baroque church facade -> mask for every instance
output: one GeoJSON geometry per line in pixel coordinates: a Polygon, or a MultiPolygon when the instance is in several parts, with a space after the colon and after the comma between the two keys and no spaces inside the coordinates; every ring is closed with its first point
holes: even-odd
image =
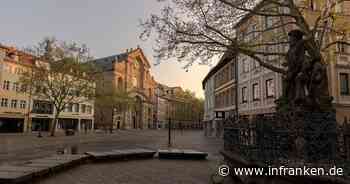
{"type": "MultiPolygon", "coordinates": [[[[121,111],[117,109],[112,110],[108,108],[104,110],[100,109],[105,112],[111,112],[106,114],[99,114],[97,109],[95,115],[97,119],[96,122],[96,126],[108,126],[112,125],[113,129],[140,129],[149,128],[153,126],[155,118],[155,91],[157,84],[150,72],[151,65],[145,56],[141,48],[130,49],[123,53],[98,59],[93,61],[95,65],[102,69],[104,81],[103,84],[98,84],[98,90],[124,90],[129,97],[133,98],[134,104],[126,110],[121,111]],[[99,118],[99,116],[107,116],[107,118],[99,118]]],[[[99,108],[98,104],[96,108],[99,108]]]]}

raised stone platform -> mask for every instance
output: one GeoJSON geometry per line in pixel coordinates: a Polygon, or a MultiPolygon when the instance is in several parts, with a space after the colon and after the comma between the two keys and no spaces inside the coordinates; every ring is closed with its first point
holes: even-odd
{"type": "Polygon", "coordinates": [[[101,161],[106,160],[111,160],[109,159],[116,160],[121,160],[134,159],[153,158],[156,152],[156,151],[145,149],[127,149],[123,150],[114,150],[106,152],[86,152],[86,154],[90,156],[95,160],[101,161]]]}
{"type": "Polygon", "coordinates": [[[166,149],[162,150],[158,150],[158,157],[161,159],[187,159],[192,160],[190,159],[197,160],[205,160],[208,155],[208,153],[198,151],[194,150],[184,149],[183,150],[177,149],[166,149]]]}
{"type": "Polygon", "coordinates": [[[13,183],[26,183],[32,180],[46,175],[50,173],[54,173],[72,166],[75,166],[88,159],[89,156],[85,155],[53,155],[55,156],[46,157],[41,159],[37,159],[31,160],[21,165],[6,165],[0,166],[0,183],[12,184],[13,183]]]}

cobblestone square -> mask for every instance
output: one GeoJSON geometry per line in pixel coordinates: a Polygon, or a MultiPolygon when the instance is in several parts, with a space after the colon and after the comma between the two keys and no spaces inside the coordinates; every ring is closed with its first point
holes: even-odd
{"type": "MultiPolygon", "coordinates": [[[[105,184],[124,183],[167,183],[171,184],[176,183],[210,183],[211,175],[216,173],[217,167],[222,158],[219,152],[222,147],[222,141],[217,138],[209,138],[204,136],[202,131],[193,131],[187,130],[183,131],[175,130],[172,134],[174,148],[193,149],[210,153],[207,160],[200,161],[192,160],[159,160],[158,158],[143,160],[117,161],[113,162],[92,164],[86,164],[69,170],[36,182],[42,184],[57,184],[61,183],[70,184],[84,184],[101,183],[105,184]]],[[[124,130],[117,131],[112,134],[107,133],[83,134],[71,137],[67,137],[60,135],[54,138],[45,136],[42,138],[38,138],[33,134],[29,135],[2,135],[0,157],[1,165],[21,163],[29,159],[39,158],[53,154],[63,147],[78,146],[79,153],[83,153],[87,151],[107,151],[115,149],[138,148],[144,148],[157,150],[163,148],[167,148],[168,138],[167,130],[124,130]]]]}

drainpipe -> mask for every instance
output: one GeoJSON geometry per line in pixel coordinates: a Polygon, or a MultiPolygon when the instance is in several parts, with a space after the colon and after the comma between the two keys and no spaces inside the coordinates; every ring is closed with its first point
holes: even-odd
{"type": "Polygon", "coordinates": [[[235,107],[236,113],[235,120],[238,120],[239,119],[239,115],[238,102],[239,104],[238,99],[239,101],[238,96],[239,91],[238,84],[238,76],[239,78],[238,71],[238,56],[237,53],[234,57],[235,67],[235,81],[236,87],[235,102],[235,107]]]}

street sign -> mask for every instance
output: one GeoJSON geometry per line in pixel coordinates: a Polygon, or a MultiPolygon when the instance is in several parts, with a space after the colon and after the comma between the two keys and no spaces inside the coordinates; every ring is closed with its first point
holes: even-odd
{"type": "Polygon", "coordinates": [[[225,111],[215,111],[215,118],[218,119],[225,119],[225,111]]]}

